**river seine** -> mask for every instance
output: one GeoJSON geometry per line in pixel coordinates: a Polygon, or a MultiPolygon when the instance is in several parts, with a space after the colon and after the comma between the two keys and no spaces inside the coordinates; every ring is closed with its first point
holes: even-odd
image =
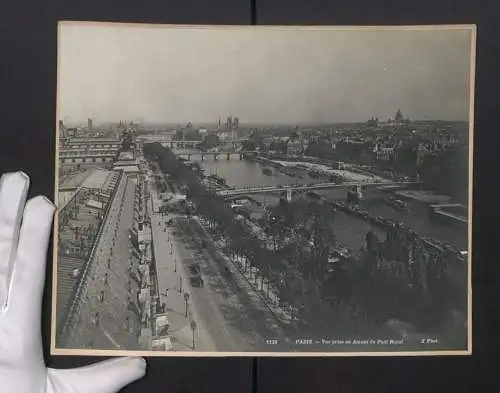
{"type": "MultiPolygon", "coordinates": [[[[467,227],[460,228],[450,225],[440,224],[430,220],[426,206],[419,202],[409,201],[407,210],[398,210],[385,202],[389,195],[381,191],[373,189],[365,189],[363,193],[363,198],[360,205],[373,215],[384,217],[398,221],[417,232],[450,244],[463,250],[467,250],[467,227]]],[[[244,186],[250,186],[317,183],[326,180],[313,179],[306,175],[301,178],[289,176],[272,168],[273,175],[265,175],[262,170],[264,166],[255,162],[240,160],[234,155],[227,161],[225,155],[221,155],[217,161],[210,155],[202,161],[200,156],[192,156],[191,161],[199,161],[207,174],[215,174],[224,178],[229,186],[239,187],[244,186]]],[[[385,233],[380,227],[376,227],[365,221],[338,211],[335,217],[335,232],[337,240],[342,244],[354,251],[364,246],[366,234],[371,228],[381,241],[385,238],[385,233]]],[[[319,191],[321,195],[330,200],[346,200],[346,189],[331,190],[319,191]]],[[[276,197],[260,195],[253,197],[267,204],[275,204],[280,200],[276,197]]]]}

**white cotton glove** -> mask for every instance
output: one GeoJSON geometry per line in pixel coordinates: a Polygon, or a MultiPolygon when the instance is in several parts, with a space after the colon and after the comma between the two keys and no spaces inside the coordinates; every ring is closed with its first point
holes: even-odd
{"type": "Polygon", "coordinates": [[[145,374],[145,360],[138,358],[119,358],[80,368],[69,370],[57,370],[46,368],[43,357],[41,335],[41,305],[46,263],[46,255],[54,211],[54,207],[47,198],[38,196],[26,202],[30,179],[23,172],[5,174],[0,180],[0,391],[7,393],[113,393],[145,374]]]}

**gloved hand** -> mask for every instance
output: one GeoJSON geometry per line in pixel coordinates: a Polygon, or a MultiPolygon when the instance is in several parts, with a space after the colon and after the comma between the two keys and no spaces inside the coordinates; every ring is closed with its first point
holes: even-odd
{"type": "Polygon", "coordinates": [[[47,198],[38,196],[26,202],[30,179],[23,172],[5,174],[0,180],[0,391],[8,393],[113,393],[145,374],[145,360],[138,358],[119,358],[105,361],[97,364],[70,370],[57,370],[46,368],[43,357],[41,335],[41,305],[46,263],[46,254],[54,211],[54,207],[47,198]]]}

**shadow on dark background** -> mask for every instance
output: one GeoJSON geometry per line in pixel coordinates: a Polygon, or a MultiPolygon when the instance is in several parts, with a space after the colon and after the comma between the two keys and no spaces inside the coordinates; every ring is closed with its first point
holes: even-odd
{"type": "MultiPolygon", "coordinates": [[[[52,197],[54,193],[54,152],[55,148],[57,20],[83,20],[183,24],[317,24],[345,25],[478,23],[477,65],[476,78],[473,282],[474,296],[473,356],[457,358],[409,358],[251,359],[247,358],[211,359],[150,359],[147,378],[126,388],[125,392],[257,392],[262,393],[299,392],[437,392],[445,390],[457,392],[495,391],[498,373],[495,369],[499,352],[497,300],[500,294],[497,283],[499,254],[495,242],[498,231],[499,210],[496,205],[500,192],[495,158],[499,147],[499,85],[497,72],[500,68],[498,46],[500,5],[494,1],[466,2],[429,0],[413,1],[374,1],[261,0],[256,4],[244,0],[178,1],[162,0],[138,2],[130,0],[73,2],[50,0],[42,2],[34,0],[29,2],[3,1],[0,16],[0,79],[1,115],[0,172],[23,169],[32,179],[31,195],[42,194],[52,197]]],[[[64,368],[93,362],[96,358],[50,357],[46,349],[49,365],[64,368]]],[[[45,303],[46,311],[43,322],[45,343],[49,343],[51,268],[49,265],[45,303]]]]}

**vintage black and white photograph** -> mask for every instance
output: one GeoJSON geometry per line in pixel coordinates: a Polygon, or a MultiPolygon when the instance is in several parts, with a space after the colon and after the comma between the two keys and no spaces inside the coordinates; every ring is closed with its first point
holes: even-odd
{"type": "Polygon", "coordinates": [[[185,26],[79,22],[63,22],[59,24],[56,138],[56,205],[51,353],[80,355],[215,356],[467,355],[471,353],[471,286],[470,281],[473,112],[475,45],[475,26],[350,27],[240,26],[185,26]]]}

